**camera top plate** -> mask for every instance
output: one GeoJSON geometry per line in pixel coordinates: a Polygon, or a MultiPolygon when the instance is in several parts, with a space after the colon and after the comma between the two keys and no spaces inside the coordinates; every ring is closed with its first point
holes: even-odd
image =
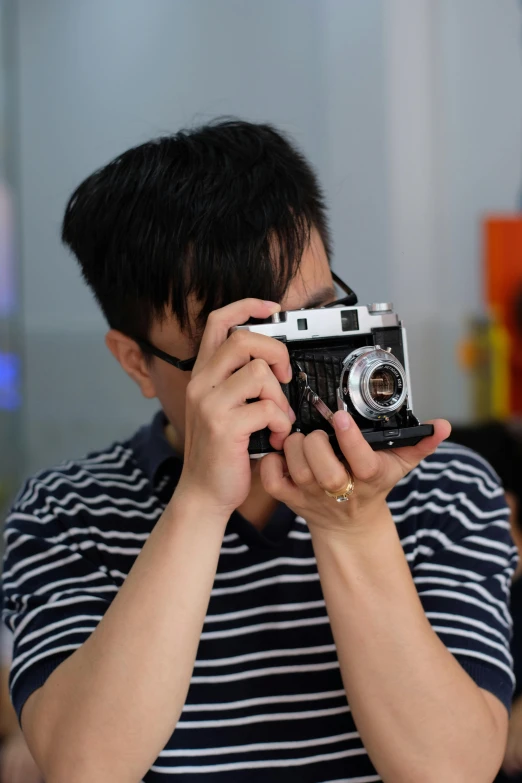
{"type": "Polygon", "coordinates": [[[233,327],[230,331],[243,330],[260,333],[281,340],[290,342],[333,337],[340,337],[365,333],[370,333],[373,329],[392,327],[400,327],[401,323],[397,314],[393,312],[392,305],[386,305],[384,303],[365,306],[348,307],[341,305],[328,308],[327,307],[285,311],[276,314],[265,320],[233,327]]]}

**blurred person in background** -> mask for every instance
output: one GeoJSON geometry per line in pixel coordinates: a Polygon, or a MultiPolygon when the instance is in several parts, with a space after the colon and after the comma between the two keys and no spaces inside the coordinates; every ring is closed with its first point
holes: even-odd
{"type": "MultiPolygon", "coordinates": [[[[522,439],[504,424],[496,422],[481,425],[453,427],[450,440],[470,448],[485,458],[497,473],[503,485],[507,501],[511,511],[510,518],[511,534],[522,558],[522,439]]],[[[516,682],[510,719],[508,740],[503,770],[496,779],[496,783],[506,783],[510,781],[522,783],[522,578],[522,559],[514,573],[511,591],[511,611],[513,619],[513,633],[511,645],[516,682]]]]}
{"type": "Polygon", "coordinates": [[[285,310],[322,306],[347,296],[336,291],[330,267],[330,242],[324,201],[314,171],[293,145],[271,126],[227,120],[149,142],[127,151],[87,178],[72,195],[65,212],[62,237],[75,256],[108,321],[107,346],[146,398],[158,398],[162,407],[151,423],[126,441],[30,478],[15,502],[5,527],[4,620],[16,634],[10,692],[31,751],[51,783],[123,783],[140,780],[203,783],[322,783],[334,780],[397,783],[491,783],[504,757],[513,680],[510,663],[508,591],[516,561],[502,486],[484,460],[466,449],[441,443],[450,434],[447,421],[434,421],[434,434],[413,447],[374,452],[348,413],[335,412],[333,428],[353,479],[323,432],[291,432],[295,417],[280,386],[293,377],[287,348],[282,341],[231,327],[285,310]],[[249,459],[250,434],[267,427],[275,451],[259,461],[249,459]]]}

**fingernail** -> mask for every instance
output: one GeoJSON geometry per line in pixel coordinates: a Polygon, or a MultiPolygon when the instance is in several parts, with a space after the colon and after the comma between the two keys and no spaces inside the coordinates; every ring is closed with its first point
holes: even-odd
{"type": "Polygon", "coordinates": [[[287,371],[288,383],[292,380],[293,374],[292,367],[290,363],[287,368],[287,371]]]}
{"type": "Polygon", "coordinates": [[[291,406],[288,406],[288,414],[292,424],[296,421],[296,415],[291,406]]]}
{"type": "Polygon", "coordinates": [[[264,300],[264,303],[274,311],[279,311],[281,308],[280,304],[277,303],[269,300],[264,300]]]}
{"type": "Polygon", "coordinates": [[[341,430],[347,430],[351,425],[352,421],[352,417],[345,411],[339,411],[335,413],[333,418],[337,428],[341,430]]]}

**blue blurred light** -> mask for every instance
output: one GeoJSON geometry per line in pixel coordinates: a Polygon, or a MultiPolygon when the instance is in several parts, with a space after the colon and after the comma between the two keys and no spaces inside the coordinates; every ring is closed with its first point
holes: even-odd
{"type": "Polygon", "coordinates": [[[20,383],[20,357],[16,354],[0,352],[0,409],[11,411],[19,408],[21,404],[20,383]]]}

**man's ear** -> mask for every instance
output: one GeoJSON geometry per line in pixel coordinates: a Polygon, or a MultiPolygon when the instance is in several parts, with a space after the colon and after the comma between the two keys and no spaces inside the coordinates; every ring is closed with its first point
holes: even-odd
{"type": "Polygon", "coordinates": [[[150,369],[145,357],[136,342],[118,330],[112,329],[105,336],[106,345],[128,375],[136,382],[140,389],[143,396],[150,399],[157,396],[154,384],[150,373],[150,369]]]}

